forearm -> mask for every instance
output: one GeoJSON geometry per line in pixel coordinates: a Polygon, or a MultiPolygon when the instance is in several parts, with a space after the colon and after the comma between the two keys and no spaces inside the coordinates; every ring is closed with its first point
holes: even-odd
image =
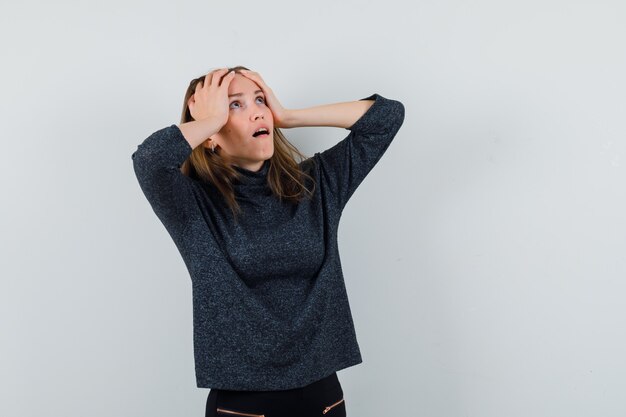
{"type": "Polygon", "coordinates": [[[373,104],[375,100],[360,100],[358,101],[344,102],[317,106],[303,109],[289,110],[287,112],[288,116],[283,127],[288,128],[311,126],[321,126],[347,128],[351,127],[354,123],[362,117],[373,104]]]}
{"type": "Polygon", "coordinates": [[[221,125],[214,118],[204,119],[205,120],[192,121],[181,124],[178,126],[186,140],[190,145],[192,149],[194,149],[221,129],[221,125]]]}

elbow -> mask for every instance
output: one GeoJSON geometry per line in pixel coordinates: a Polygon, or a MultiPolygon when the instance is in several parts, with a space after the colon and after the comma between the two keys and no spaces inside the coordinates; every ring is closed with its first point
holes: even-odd
{"type": "Polygon", "coordinates": [[[391,117],[394,121],[394,126],[396,127],[396,131],[401,127],[404,121],[405,115],[405,108],[403,103],[399,101],[395,100],[394,99],[394,104],[393,108],[391,112],[391,117]]]}

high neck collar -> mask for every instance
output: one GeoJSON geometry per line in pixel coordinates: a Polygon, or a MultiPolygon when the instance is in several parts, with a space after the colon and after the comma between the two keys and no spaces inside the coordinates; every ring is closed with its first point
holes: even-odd
{"type": "Polygon", "coordinates": [[[232,166],[235,170],[241,174],[241,178],[237,181],[237,180],[233,182],[237,185],[250,185],[267,184],[267,174],[269,169],[270,161],[266,159],[263,164],[259,170],[255,172],[239,166],[233,165],[232,166]]]}

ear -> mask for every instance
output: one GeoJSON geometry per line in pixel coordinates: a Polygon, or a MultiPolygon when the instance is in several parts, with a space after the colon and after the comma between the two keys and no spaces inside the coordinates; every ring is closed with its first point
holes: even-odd
{"type": "Polygon", "coordinates": [[[210,137],[202,143],[202,146],[209,149],[214,145],[217,148],[219,146],[216,135],[210,137]]]}

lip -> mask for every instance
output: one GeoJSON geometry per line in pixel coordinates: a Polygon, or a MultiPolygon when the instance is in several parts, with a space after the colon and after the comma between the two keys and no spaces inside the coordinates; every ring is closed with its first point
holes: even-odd
{"type": "Polygon", "coordinates": [[[263,128],[267,129],[268,135],[269,136],[271,134],[272,130],[268,125],[260,125],[253,130],[251,135],[253,136],[255,132],[262,128],[263,128]]]}

